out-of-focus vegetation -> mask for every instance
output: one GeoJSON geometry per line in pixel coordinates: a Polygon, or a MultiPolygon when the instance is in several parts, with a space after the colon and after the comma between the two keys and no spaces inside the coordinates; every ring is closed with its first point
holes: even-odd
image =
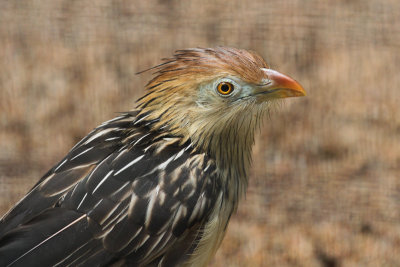
{"type": "Polygon", "coordinates": [[[300,81],[309,94],[306,98],[289,99],[266,119],[261,134],[257,136],[249,190],[230,226],[222,246],[211,266],[400,266],[400,4],[399,0],[331,1],[316,0],[246,1],[239,0],[229,1],[122,1],[118,0],[80,1],[62,0],[2,1],[0,6],[0,213],[6,212],[50,168],[81,138],[101,122],[113,117],[117,111],[126,111],[135,106],[135,99],[142,94],[145,82],[151,77],[150,73],[134,75],[139,71],[159,63],[159,58],[170,56],[174,49],[223,45],[255,50],[263,56],[273,68],[288,74],[300,81]]]}

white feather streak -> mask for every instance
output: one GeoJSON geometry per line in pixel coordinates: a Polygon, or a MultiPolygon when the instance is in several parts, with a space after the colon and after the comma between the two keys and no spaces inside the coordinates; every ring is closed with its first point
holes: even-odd
{"type": "Polygon", "coordinates": [[[91,147],[83,151],[77,155],[72,158],[71,157],[71,161],[80,156],[89,151],[93,149],[93,147],[91,147]]]}
{"type": "Polygon", "coordinates": [[[112,174],[113,170],[112,170],[110,171],[109,171],[105,177],[99,182],[95,188],[94,187],[93,193],[95,193],[102,184],[106,181],[108,177],[112,174]]]}
{"type": "Polygon", "coordinates": [[[129,163],[114,174],[114,176],[118,175],[120,173],[130,167],[134,164],[141,160],[144,156],[143,154],[142,156],[140,156],[134,160],[129,163]]]}

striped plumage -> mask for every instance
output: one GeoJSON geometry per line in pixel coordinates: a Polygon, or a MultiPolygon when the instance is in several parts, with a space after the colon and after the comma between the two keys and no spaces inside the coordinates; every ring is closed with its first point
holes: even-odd
{"type": "Polygon", "coordinates": [[[292,79],[269,69],[263,59],[254,53],[243,50],[219,47],[214,49],[193,49],[178,51],[174,56],[155,68],[156,75],[147,86],[147,94],[140,99],[135,109],[100,125],[81,141],[33,187],[31,191],[2,218],[0,224],[0,266],[65,266],[69,265],[94,266],[112,265],[141,266],[204,266],[215,253],[223,238],[228,222],[247,186],[247,170],[250,163],[254,132],[271,99],[304,95],[303,89],[292,79]],[[233,91],[226,95],[215,89],[223,83],[232,85],[233,91]]]}

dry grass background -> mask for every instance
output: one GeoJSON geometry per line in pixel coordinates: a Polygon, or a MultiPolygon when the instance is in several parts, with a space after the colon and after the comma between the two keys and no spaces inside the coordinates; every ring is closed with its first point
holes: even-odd
{"type": "Polygon", "coordinates": [[[318,0],[242,1],[194,1],[50,0],[12,1],[0,0],[0,213],[4,212],[14,203],[81,138],[101,122],[113,117],[116,112],[131,109],[151,74],[134,75],[136,72],[157,64],[160,58],[170,55],[175,49],[200,46],[226,45],[258,51],[276,69],[289,74],[301,82],[308,92],[307,98],[289,100],[266,121],[254,150],[254,161],[248,194],[230,225],[222,246],[211,266],[400,266],[400,2],[396,0],[377,0],[329,1],[318,0]]]}

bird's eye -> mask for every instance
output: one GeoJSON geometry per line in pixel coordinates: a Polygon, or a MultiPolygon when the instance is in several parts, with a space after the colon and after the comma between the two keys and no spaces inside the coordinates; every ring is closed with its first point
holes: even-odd
{"type": "Polygon", "coordinates": [[[218,84],[217,89],[220,94],[225,96],[230,94],[232,93],[234,88],[233,84],[232,84],[228,82],[222,82],[218,84]]]}

